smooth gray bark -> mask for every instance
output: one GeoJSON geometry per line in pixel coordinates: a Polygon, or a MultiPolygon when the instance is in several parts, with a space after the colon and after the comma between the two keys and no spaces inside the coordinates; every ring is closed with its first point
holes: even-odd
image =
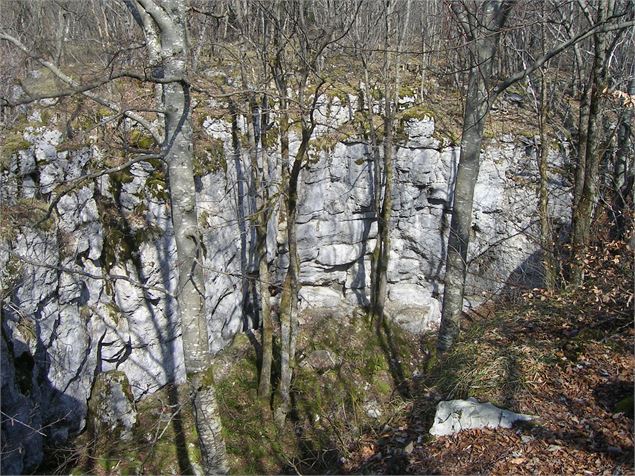
{"type": "Polygon", "coordinates": [[[198,225],[196,194],[193,167],[193,153],[191,107],[188,78],[188,51],[186,25],[186,2],[182,0],[137,0],[128,2],[129,6],[141,19],[155,73],[162,76],[163,84],[162,106],[165,113],[165,139],[163,149],[167,166],[172,220],[177,250],[178,287],[176,292],[183,344],[185,365],[191,392],[203,466],[205,474],[223,474],[228,472],[224,442],[221,433],[221,422],[214,393],[206,316],[204,312],[204,280],[202,264],[202,239],[198,225]]]}
{"type": "Polygon", "coordinates": [[[488,88],[494,62],[499,36],[513,2],[502,0],[492,0],[479,4],[480,14],[476,16],[459,5],[452,5],[464,31],[473,44],[471,51],[470,67],[467,98],[465,108],[461,149],[455,184],[446,266],[442,316],[437,345],[438,352],[445,352],[453,345],[459,333],[459,322],[463,307],[464,292],[467,269],[467,257],[472,217],[474,191],[479,171],[481,146],[486,118],[490,108],[490,93],[488,88]]]}

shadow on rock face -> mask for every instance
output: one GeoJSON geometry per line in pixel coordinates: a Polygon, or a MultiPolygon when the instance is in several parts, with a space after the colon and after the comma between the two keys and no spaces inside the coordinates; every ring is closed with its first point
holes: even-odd
{"type": "Polygon", "coordinates": [[[21,333],[17,331],[16,321],[3,308],[2,313],[2,337],[0,343],[0,367],[2,371],[2,396],[1,400],[2,418],[1,428],[2,446],[1,474],[20,474],[35,471],[42,463],[46,448],[64,443],[69,436],[80,431],[83,424],[86,407],[85,403],[67,395],[52,386],[48,378],[50,362],[44,346],[35,333],[30,335],[34,342],[25,342],[21,333]],[[34,356],[30,351],[35,348],[34,356]]]}

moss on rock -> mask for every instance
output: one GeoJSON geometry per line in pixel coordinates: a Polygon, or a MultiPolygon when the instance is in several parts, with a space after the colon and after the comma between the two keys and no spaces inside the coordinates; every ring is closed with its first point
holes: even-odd
{"type": "Polygon", "coordinates": [[[227,161],[226,159],[223,140],[215,138],[208,138],[203,141],[196,142],[193,165],[195,177],[201,177],[222,171],[225,173],[227,170],[227,161]]]}
{"type": "Polygon", "coordinates": [[[9,170],[13,157],[20,151],[29,149],[33,144],[25,138],[22,132],[12,132],[5,136],[2,141],[2,145],[0,148],[0,173],[9,170]]]}

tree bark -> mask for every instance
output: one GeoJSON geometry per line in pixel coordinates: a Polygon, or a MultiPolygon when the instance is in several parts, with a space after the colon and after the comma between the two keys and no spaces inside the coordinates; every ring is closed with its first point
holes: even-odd
{"type": "MultiPolygon", "coordinates": [[[[383,188],[383,198],[380,210],[378,210],[378,235],[375,249],[372,255],[371,273],[375,272],[371,279],[374,287],[371,291],[371,320],[379,330],[383,322],[385,303],[387,291],[387,275],[390,247],[390,227],[392,216],[392,199],[394,176],[393,151],[393,114],[387,111],[384,120],[383,163],[384,179],[383,188]]],[[[376,192],[381,196],[382,190],[380,189],[376,192]]],[[[381,183],[381,178],[375,181],[381,183]]]]}
{"type": "MultiPolygon", "coordinates": [[[[371,302],[370,316],[379,332],[383,322],[388,283],[387,274],[390,255],[390,236],[392,215],[394,176],[394,130],[395,116],[399,98],[401,60],[399,56],[409,21],[411,2],[406,3],[405,24],[401,34],[395,30],[391,18],[393,6],[387,1],[385,13],[384,68],[384,113],[383,124],[384,128],[383,149],[383,182],[380,173],[378,156],[374,153],[375,171],[375,198],[378,228],[377,242],[371,257],[371,302]],[[396,59],[395,63],[391,62],[390,44],[390,38],[393,34],[397,34],[396,59]]],[[[377,145],[372,123],[372,109],[370,110],[371,130],[374,150],[377,145]]]]}
{"type": "MultiPolygon", "coordinates": [[[[611,237],[614,239],[623,239],[627,226],[626,227],[627,220],[625,214],[628,207],[628,196],[632,195],[634,176],[632,146],[632,139],[633,132],[632,128],[634,112],[633,107],[624,107],[620,123],[617,134],[617,150],[615,160],[613,178],[613,192],[614,196],[613,205],[614,223],[611,237]]],[[[635,77],[631,77],[627,91],[629,95],[635,96],[635,77]]]]}
{"type": "Polygon", "coordinates": [[[273,323],[271,314],[270,293],[269,289],[270,283],[270,275],[267,254],[268,223],[270,215],[268,193],[268,167],[265,148],[261,139],[265,131],[261,120],[256,118],[257,114],[262,117],[258,112],[258,107],[254,93],[250,95],[248,120],[249,124],[249,138],[252,181],[256,203],[256,215],[254,219],[256,224],[256,252],[258,263],[258,271],[260,295],[260,309],[262,333],[261,348],[261,365],[259,379],[258,394],[261,400],[268,401],[271,395],[271,374],[273,355],[273,323]],[[260,140],[261,146],[260,163],[259,159],[257,140],[260,140]]]}
{"type": "Polygon", "coordinates": [[[280,333],[280,381],[278,387],[279,401],[274,413],[274,420],[279,428],[283,428],[290,406],[290,386],[293,372],[292,337],[292,320],[295,314],[295,307],[297,303],[297,295],[294,291],[293,281],[291,275],[293,267],[297,262],[293,255],[289,229],[295,227],[295,218],[293,211],[289,209],[291,182],[291,171],[289,141],[289,117],[286,76],[282,32],[277,22],[274,36],[274,43],[277,51],[272,67],[272,73],[279,97],[281,165],[281,181],[279,193],[279,228],[285,226],[287,251],[289,258],[288,267],[283,281],[279,307],[280,333]]]}
{"type": "Polygon", "coordinates": [[[588,138],[588,132],[591,95],[590,80],[584,85],[580,101],[580,106],[578,120],[578,150],[576,167],[574,180],[573,207],[575,209],[579,203],[583,188],[586,166],[586,161],[588,138]]]}
{"type": "Polygon", "coordinates": [[[297,331],[297,307],[299,287],[299,260],[297,248],[297,238],[296,231],[298,188],[300,174],[313,128],[302,129],[302,141],[294,159],[288,182],[288,194],[286,202],[287,234],[287,239],[289,262],[283,285],[280,306],[281,336],[281,358],[280,381],[278,389],[278,394],[280,400],[275,412],[275,420],[278,427],[283,427],[291,405],[290,396],[291,382],[295,366],[295,355],[297,331]]]}
{"type": "Polygon", "coordinates": [[[543,258],[544,284],[546,288],[550,290],[555,288],[556,280],[556,270],[554,248],[551,223],[549,212],[548,181],[549,180],[548,169],[548,156],[549,150],[547,130],[547,108],[546,79],[543,72],[541,78],[540,105],[539,123],[540,133],[540,147],[538,161],[538,166],[540,179],[539,186],[539,204],[538,208],[540,221],[540,235],[543,258]]]}
{"type": "Polygon", "coordinates": [[[198,434],[204,471],[208,474],[228,473],[225,447],[221,432],[221,422],[215,397],[209,348],[207,323],[204,311],[204,280],[202,264],[202,239],[198,225],[196,194],[193,170],[193,153],[191,107],[187,68],[188,60],[186,25],[186,6],[184,0],[164,0],[159,3],[149,0],[136,0],[136,4],[128,3],[129,7],[137,12],[148,26],[144,30],[148,44],[159,45],[160,64],[153,64],[169,82],[164,84],[162,100],[165,113],[165,140],[163,148],[167,165],[172,219],[177,251],[178,286],[177,290],[178,314],[180,319],[186,372],[191,391],[196,427],[198,434]]]}
{"type": "Polygon", "coordinates": [[[488,89],[488,83],[491,76],[500,32],[505,22],[512,3],[500,0],[493,0],[479,4],[483,10],[483,17],[478,30],[475,30],[473,13],[456,8],[455,12],[467,36],[475,42],[474,48],[470,60],[471,64],[468,82],[468,92],[466,101],[460,154],[455,185],[446,264],[445,283],[441,323],[438,337],[437,348],[441,354],[451,348],[459,334],[459,322],[463,308],[464,292],[467,269],[467,257],[472,217],[474,191],[480,167],[480,152],[486,118],[490,108],[490,95],[488,89]]]}
{"type": "MultiPolygon", "coordinates": [[[[583,183],[580,189],[579,199],[575,205],[573,216],[572,249],[572,257],[570,281],[575,287],[583,283],[583,270],[582,261],[587,250],[590,239],[591,225],[598,196],[599,166],[602,159],[600,151],[601,117],[600,105],[602,100],[601,94],[606,82],[606,47],[607,41],[605,32],[598,32],[593,35],[595,56],[593,63],[588,121],[586,127],[587,135],[585,153],[583,183]]],[[[602,0],[598,6],[597,23],[603,23],[608,15],[608,5],[606,1],[602,0]]]]}

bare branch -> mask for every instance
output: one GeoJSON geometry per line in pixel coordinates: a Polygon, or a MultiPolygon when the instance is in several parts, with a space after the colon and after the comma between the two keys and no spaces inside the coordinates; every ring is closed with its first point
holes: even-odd
{"type": "MultiPolygon", "coordinates": [[[[81,85],[75,80],[63,72],[53,63],[35,55],[21,42],[17,38],[0,31],[0,38],[13,44],[28,56],[35,59],[39,63],[53,73],[60,80],[74,88],[81,88],[81,85]]],[[[137,122],[148,130],[157,143],[163,143],[163,138],[159,131],[147,120],[141,116],[131,111],[125,111],[124,115],[137,122]]],[[[121,108],[113,102],[87,90],[80,93],[96,102],[118,113],[121,112],[121,108]]]]}
{"type": "Polygon", "coordinates": [[[138,162],[156,159],[164,160],[164,154],[148,154],[131,160],[118,166],[103,170],[90,174],[78,177],[63,185],[63,190],[53,199],[49,205],[46,215],[36,223],[36,226],[40,225],[51,217],[52,212],[62,197],[73,190],[86,181],[100,177],[104,175],[118,172],[127,168],[138,162]]]}
{"type": "Polygon", "coordinates": [[[11,423],[17,423],[28,428],[32,430],[36,433],[43,436],[46,436],[42,431],[38,430],[27,424],[16,418],[9,415],[2,411],[0,411],[0,413],[11,421],[11,423]]]}
{"type": "Polygon", "coordinates": [[[562,43],[540,57],[534,62],[526,68],[515,73],[497,85],[494,90],[491,96],[491,103],[495,100],[498,95],[515,83],[523,79],[540,68],[551,59],[569,47],[591,36],[596,33],[605,33],[611,31],[619,30],[635,26],[635,21],[629,21],[611,25],[605,23],[597,24],[574,37],[562,43]]]}

